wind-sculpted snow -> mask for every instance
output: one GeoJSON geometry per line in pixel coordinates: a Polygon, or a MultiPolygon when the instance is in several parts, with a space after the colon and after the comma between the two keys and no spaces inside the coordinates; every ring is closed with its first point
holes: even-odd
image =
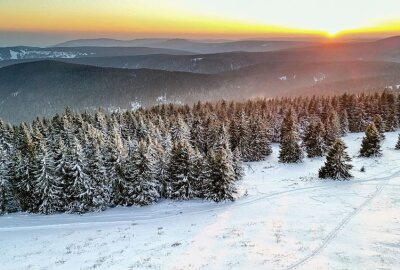
{"type": "Polygon", "coordinates": [[[318,170],[324,162],[324,158],[306,159],[300,164],[278,164],[278,145],[273,145],[274,153],[263,162],[246,163],[246,176],[238,185],[239,197],[236,201],[219,204],[198,200],[181,202],[166,200],[156,205],[138,208],[115,208],[104,212],[81,215],[64,214],[48,216],[25,214],[11,214],[0,217],[0,258],[3,270],[14,269],[400,269],[400,199],[400,151],[394,150],[398,133],[387,133],[382,148],[382,158],[357,158],[363,134],[358,133],[346,136],[344,140],[353,159],[353,179],[346,181],[318,180],[317,175],[318,170]],[[360,172],[362,165],[366,171],[360,172]]]}

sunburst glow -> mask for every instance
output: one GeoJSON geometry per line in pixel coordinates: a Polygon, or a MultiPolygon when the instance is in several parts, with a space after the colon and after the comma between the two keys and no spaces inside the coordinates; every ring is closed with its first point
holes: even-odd
{"type": "Polygon", "coordinates": [[[159,0],[73,0],[69,1],[57,0],[20,0],[18,1],[0,1],[0,33],[16,33],[20,32],[43,33],[74,34],[83,33],[87,36],[102,36],[131,38],[153,36],[186,37],[230,37],[234,38],[251,37],[266,37],[280,35],[302,36],[307,35],[327,36],[334,37],[341,35],[357,33],[387,35],[400,33],[400,1],[396,0],[369,1],[357,0],[308,0],[300,1],[290,0],[270,1],[256,0],[252,1],[234,0],[171,0],[167,1],[159,0]]]}

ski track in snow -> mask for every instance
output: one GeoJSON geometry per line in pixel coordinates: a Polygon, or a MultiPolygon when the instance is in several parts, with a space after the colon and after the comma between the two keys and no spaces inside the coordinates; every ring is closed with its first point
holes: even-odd
{"type": "MultiPolygon", "coordinates": [[[[374,182],[386,180],[398,175],[400,171],[398,171],[390,176],[379,178],[344,182],[336,181],[336,185],[321,185],[317,186],[300,188],[291,190],[272,193],[268,194],[248,200],[244,199],[240,200],[235,203],[228,203],[220,205],[216,205],[212,208],[198,211],[192,211],[181,213],[177,213],[160,217],[151,217],[143,216],[143,218],[136,216],[135,219],[128,219],[116,221],[98,221],[80,222],[64,223],[48,225],[25,226],[5,227],[0,227],[0,232],[7,232],[40,229],[58,228],[60,229],[68,227],[77,227],[89,225],[114,224],[123,224],[135,222],[145,223],[174,218],[178,216],[189,216],[204,213],[216,212],[220,210],[231,208],[235,209],[240,207],[249,206],[267,199],[275,198],[283,195],[287,195],[293,193],[298,193],[323,189],[329,189],[335,186],[346,184],[360,184],[368,182],[374,182]]],[[[120,215],[110,215],[109,217],[122,216],[120,215]]],[[[90,218],[97,217],[95,216],[91,216],[90,218]]],[[[287,269],[293,269],[292,267],[287,269]]]]}
{"type": "Polygon", "coordinates": [[[356,157],[363,134],[351,134],[344,138],[355,167],[352,171],[354,178],[348,181],[317,180],[316,173],[325,159],[307,159],[301,164],[277,164],[278,144],[273,144],[274,154],[262,162],[248,163],[245,180],[238,182],[239,194],[249,193],[233,202],[215,203],[198,200],[181,202],[161,200],[158,204],[146,207],[115,208],[103,212],[86,214],[81,216],[73,214],[59,214],[48,216],[22,213],[6,215],[0,218],[0,270],[33,269],[172,269],[310,269],[400,269],[400,218],[398,214],[400,203],[398,198],[400,190],[400,152],[393,149],[398,133],[388,133],[382,147],[383,157],[366,159],[356,157]],[[363,173],[358,171],[363,165],[367,170],[363,173]]]}
{"type": "Polygon", "coordinates": [[[321,253],[338,234],[350,221],[353,218],[359,213],[373,200],[381,193],[383,189],[389,182],[393,177],[398,175],[399,172],[397,172],[390,176],[378,179],[385,182],[378,184],[375,191],[371,194],[366,200],[353,211],[346,216],[327,236],[322,242],[311,254],[307,256],[295,263],[289,266],[286,270],[296,269],[312,260],[314,257],[321,253]]]}

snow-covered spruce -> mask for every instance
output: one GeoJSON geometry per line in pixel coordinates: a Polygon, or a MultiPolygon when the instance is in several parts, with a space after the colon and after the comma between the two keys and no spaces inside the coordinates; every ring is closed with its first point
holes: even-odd
{"type": "Polygon", "coordinates": [[[325,154],[326,150],[325,139],[324,141],[325,130],[324,126],[321,120],[318,119],[317,121],[314,121],[309,124],[306,128],[303,138],[303,146],[305,149],[308,158],[321,157],[325,154]]]}
{"type": "Polygon", "coordinates": [[[192,148],[187,141],[181,138],[178,142],[174,144],[171,154],[169,169],[170,192],[167,196],[173,199],[190,199],[194,197],[195,192],[201,192],[194,190],[194,187],[202,186],[197,183],[198,179],[199,178],[191,174],[198,170],[192,170],[192,166],[194,165],[194,152],[192,148]]]}
{"type": "Polygon", "coordinates": [[[362,141],[360,152],[360,156],[363,157],[373,157],[380,156],[381,154],[381,140],[382,136],[379,133],[373,122],[368,125],[368,126],[365,132],[365,136],[362,141]]]}
{"type": "Polygon", "coordinates": [[[333,146],[329,151],[324,165],[319,171],[319,177],[325,179],[330,178],[328,179],[341,180],[347,180],[353,176],[349,173],[353,166],[349,163],[351,160],[350,156],[345,151],[347,147],[341,139],[337,139],[333,146]]]}
{"type": "Polygon", "coordinates": [[[383,118],[378,114],[377,114],[373,116],[373,122],[376,128],[380,135],[381,140],[382,139],[385,139],[385,134],[384,136],[385,129],[385,125],[383,121],[383,118]]]}
{"type": "Polygon", "coordinates": [[[282,163],[298,163],[302,161],[303,155],[301,147],[299,143],[297,132],[297,126],[294,119],[293,113],[290,109],[286,115],[282,124],[281,135],[280,149],[279,156],[279,161],[282,163]]]}
{"type": "Polygon", "coordinates": [[[155,163],[151,160],[148,144],[143,140],[141,140],[136,148],[131,151],[131,153],[123,165],[124,176],[123,185],[123,190],[122,192],[125,205],[139,205],[141,206],[151,204],[157,201],[160,196],[158,188],[159,188],[159,182],[155,178],[153,164],[155,163]]]}
{"type": "Polygon", "coordinates": [[[207,159],[207,174],[208,178],[205,187],[204,194],[205,198],[212,200],[217,202],[225,200],[234,200],[234,194],[237,192],[234,183],[236,177],[234,169],[232,165],[232,156],[229,150],[221,149],[216,153],[212,150],[208,152],[207,159]]]}
{"type": "Polygon", "coordinates": [[[309,157],[321,156],[336,137],[347,133],[364,131],[370,122],[380,126],[379,131],[397,129],[400,112],[400,94],[387,91],[375,94],[344,95],[329,97],[266,99],[233,102],[198,103],[194,105],[163,105],[131,111],[107,113],[100,109],[93,114],[73,112],[70,108],[50,119],[37,119],[30,124],[11,125],[0,121],[0,205],[1,213],[20,211],[49,214],[59,212],[79,212],[98,211],[110,207],[130,205],[144,205],[154,203],[163,198],[178,200],[200,198],[218,201],[234,199],[236,181],[243,177],[242,161],[260,161],[271,154],[271,142],[281,142],[280,161],[285,163],[302,161],[302,144],[309,157]],[[177,145],[184,147],[178,152],[177,145]]]}
{"type": "Polygon", "coordinates": [[[325,141],[325,145],[329,148],[335,143],[336,139],[340,137],[341,133],[341,126],[339,117],[336,111],[332,109],[331,109],[327,118],[326,124],[325,127],[325,137],[324,135],[325,141]]]}
{"type": "Polygon", "coordinates": [[[395,148],[396,150],[400,150],[400,133],[398,136],[397,144],[396,142],[395,148]]]}
{"type": "Polygon", "coordinates": [[[8,157],[6,152],[2,145],[0,145],[0,214],[18,211],[20,209],[19,204],[15,196],[14,197],[13,187],[7,172],[8,157]]]}

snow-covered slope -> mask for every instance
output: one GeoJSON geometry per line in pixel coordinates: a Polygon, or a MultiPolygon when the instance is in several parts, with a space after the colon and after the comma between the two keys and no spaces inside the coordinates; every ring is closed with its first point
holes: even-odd
{"type": "Polygon", "coordinates": [[[70,58],[85,57],[89,55],[88,53],[70,50],[69,51],[55,50],[47,50],[40,48],[34,48],[24,47],[22,48],[16,47],[14,48],[10,48],[8,49],[4,48],[0,48],[0,60],[11,60],[34,59],[45,59],[62,58],[66,59],[70,58]]]}
{"type": "Polygon", "coordinates": [[[246,178],[238,184],[241,196],[237,201],[218,204],[200,201],[177,202],[165,201],[153,206],[138,208],[120,208],[80,216],[67,214],[48,216],[24,214],[13,214],[0,217],[0,253],[1,269],[139,269],[400,269],[400,152],[393,149],[397,139],[397,133],[389,133],[384,143],[382,157],[369,159],[355,157],[359,148],[363,134],[351,134],[344,138],[355,167],[352,171],[354,179],[345,182],[316,179],[318,169],[325,159],[306,159],[303,164],[285,165],[277,163],[278,146],[274,144],[274,154],[265,161],[246,164],[246,178]],[[367,170],[363,173],[359,171],[363,165],[367,170]]]}
{"type": "Polygon", "coordinates": [[[11,64],[16,63],[16,60],[43,59],[68,59],[92,57],[126,56],[144,55],[161,54],[169,54],[174,55],[191,54],[191,53],[179,50],[172,49],[137,47],[108,47],[104,48],[100,47],[73,47],[63,48],[61,47],[53,48],[25,47],[19,46],[21,47],[0,47],[0,61],[5,61],[9,60],[11,64]]]}

